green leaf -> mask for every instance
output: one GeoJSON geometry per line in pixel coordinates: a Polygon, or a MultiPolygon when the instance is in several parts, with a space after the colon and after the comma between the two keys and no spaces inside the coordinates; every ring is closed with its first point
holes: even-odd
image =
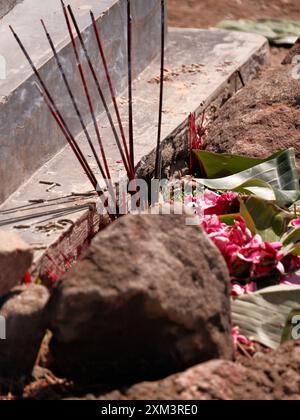
{"type": "Polygon", "coordinates": [[[230,226],[233,226],[235,223],[237,218],[240,218],[238,217],[243,216],[239,213],[235,214],[226,214],[219,217],[221,222],[226,224],[230,226]]]}
{"type": "Polygon", "coordinates": [[[279,240],[286,231],[290,222],[293,218],[293,215],[287,211],[282,210],[280,207],[271,202],[255,196],[250,196],[245,200],[244,205],[254,224],[256,231],[262,236],[265,241],[273,242],[279,240]]]}
{"type": "Polygon", "coordinates": [[[283,251],[286,255],[288,254],[292,254],[300,256],[300,227],[290,230],[282,236],[281,241],[282,242],[284,247],[283,251]]]}
{"type": "Polygon", "coordinates": [[[277,153],[264,161],[252,159],[246,158],[242,156],[234,156],[233,160],[229,160],[229,155],[218,154],[200,151],[195,152],[209,177],[218,173],[233,173],[230,175],[222,178],[208,179],[198,179],[197,182],[213,190],[228,191],[235,191],[253,195],[253,194],[271,201],[276,201],[279,206],[286,206],[290,205],[300,198],[299,180],[296,166],[295,149],[289,149],[285,151],[277,153]],[[238,171],[242,168],[247,168],[240,171],[238,171]],[[240,163],[238,165],[238,159],[240,159],[240,163]]]}
{"type": "Polygon", "coordinates": [[[233,324],[239,327],[241,333],[251,339],[270,348],[275,349],[279,347],[281,343],[284,330],[286,326],[287,320],[292,310],[298,310],[300,306],[300,287],[296,286],[276,286],[264,289],[255,293],[242,296],[236,299],[232,303],[232,310],[233,324]]]}
{"type": "Polygon", "coordinates": [[[287,246],[293,244],[298,244],[296,243],[300,242],[300,227],[296,228],[295,228],[286,233],[282,238],[282,242],[284,246],[287,246]]]}
{"type": "Polygon", "coordinates": [[[266,161],[265,159],[251,158],[237,155],[225,154],[221,154],[210,152],[203,150],[194,150],[194,154],[195,154],[202,164],[206,174],[209,179],[224,177],[229,176],[253,167],[266,161]]]}
{"type": "Polygon", "coordinates": [[[237,187],[234,191],[248,195],[255,195],[263,198],[270,201],[276,201],[276,195],[274,189],[266,182],[262,180],[256,179],[252,179],[237,187]]]}

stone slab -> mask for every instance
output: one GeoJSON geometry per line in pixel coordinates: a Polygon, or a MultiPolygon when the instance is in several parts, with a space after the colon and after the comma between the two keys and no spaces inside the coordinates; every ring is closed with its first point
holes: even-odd
{"type": "Polygon", "coordinates": [[[21,282],[27,270],[30,269],[33,257],[30,247],[13,232],[5,232],[0,229],[0,297],[6,294],[15,286],[21,282]]]}
{"type": "MultiPolygon", "coordinates": [[[[164,141],[162,147],[177,138],[179,143],[186,133],[189,112],[195,112],[200,115],[204,108],[220,106],[241,87],[237,70],[241,70],[245,83],[252,79],[260,68],[269,62],[269,51],[267,41],[261,36],[212,30],[171,29],[169,33],[169,43],[166,53],[166,67],[171,75],[165,86],[164,116],[162,129],[164,141]]],[[[90,185],[68,147],[67,147],[44,165],[34,176],[4,203],[0,210],[0,226],[4,229],[12,229],[16,226],[28,225],[28,229],[19,229],[19,234],[29,243],[36,247],[35,262],[39,265],[46,248],[58,246],[62,237],[67,238],[67,247],[70,251],[72,245],[68,232],[78,229],[80,235],[84,235],[77,225],[78,221],[84,221],[84,232],[88,231],[87,225],[94,229],[98,221],[94,213],[89,219],[89,211],[78,208],[76,213],[64,215],[73,225],[47,232],[40,228],[49,222],[49,216],[45,215],[34,218],[33,214],[47,210],[69,207],[70,201],[75,205],[94,201],[93,196],[87,197],[70,196],[71,192],[79,194],[92,190],[90,185]],[[61,185],[50,191],[39,181],[55,182],[61,185]],[[52,200],[40,205],[29,204],[27,200],[41,200],[52,200]],[[23,221],[10,223],[4,221],[13,217],[24,217],[23,221]],[[33,217],[27,221],[26,216],[33,217]],[[39,249],[41,245],[44,249],[39,249]]],[[[134,111],[136,158],[136,164],[142,164],[155,148],[157,127],[159,86],[154,80],[159,73],[159,64],[155,60],[137,79],[134,86],[134,111]]],[[[123,165],[117,163],[120,158],[105,117],[101,116],[99,121],[111,167],[115,177],[124,175],[123,165]]],[[[125,126],[128,126],[126,101],[122,96],[119,98],[125,126]]],[[[83,136],[79,135],[79,141],[88,156],[91,156],[83,136]]],[[[95,162],[89,157],[91,165],[98,175],[95,162]]],[[[53,219],[56,222],[63,217],[59,216],[53,219]]],[[[89,127],[92,135],[93,130],[89,127]]]]}
{"type": "MultiPolygon", "coordinates": [[[[82,130],[70,104],[68,95],[39,19],[44,19],[65,67],[65,71],[76,96],[80,98],[79,105],[86,123],[91,121],[73,51],[59,0],[42,1],[38,0],[24,0],[19,3],[0,21],[0,65],[6,64],[6,78],[0,82],[0,177],[2,181],[0,189],[0,203],[2,202],[65,145],[65,141],[42,100],[34,84],[36,79],[32,71],[9,29],[10,23],[20,37],[40,72],[75,136],[82,130]]],[[[93,9],[100,29],[111,73],[116,90],[119,94],[125,89],[127,81],[127,58],[126,51],[127,39],[126,25],[127,19],[126,0],[88,0],[69,0],[71,4],[97,72],[101,77],[101,81],[105,88],[104,76],[91,22],[89,10],[93,9]]],[[[133,67],[135,77],[155,58],[159,50],[160,0],[132,0],[134,61],[133,67]]],[[[99,114],[104,110],[92,81],[90,86],[96,112],[99,114]]],[[[109,102],[108,88],[104,92],[109,102]]]]}

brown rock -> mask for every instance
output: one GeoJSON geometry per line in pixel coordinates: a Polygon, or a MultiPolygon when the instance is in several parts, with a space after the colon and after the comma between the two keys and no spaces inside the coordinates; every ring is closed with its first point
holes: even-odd
{"type": "Polygon", "coordinates": [[[289,51],[287,55],[283,61],[282,62],[283,65],[292,64],[293,64],[293,61],[294,57],[299,56],[300,56],[300,36],[293,46],[289,51]]]}
{"type": "Polygon", "coordinates": [[[0,376],[10,378],[30,375],[37,357],[41,344],[46,332],[47,324],[44,310],[50,294],[44,286],[31,285],[27,286],[19,286],[13,289],[6,297],[0,308],[1,321],[5,320],[6,328],[6,340],[0,339],[0,376]]]}
{"type": "Polygon", "coordinates": [[[250,83],[226,103],[220,111],[218,118],[212,123],[205,137],[206,150],[221,153],[230,153],[263,158],[267,157],[280,150],[294,147],[296,151],[298,170],[300,169],[300,81],[293,79],[291,72],[292,67],[281,67],[274,69],[270,69],[262,73],[259,78],[250,83]]]}
{"type": "Polygon", "coordinates": [[[215,358],[233,358],[229,290],[229,277],[225,263],[219,252],[198,226],[185,226],[185,216],[140,215],[123,217],[96,237],[86,257],[59,284],[50,300],[49,309],[54,337],[51,343],[51,349],[57,373],[77,380],[126,383],[133,381],[158,378],[184,369],[200,362],[215,358]]]}
{"type": "Polygon", "coordinates": [[[104,400],[300,400],[300,342],[290,342],[275,352],[258,356],[251,360],[244,360],[243,364],[224,361],[212,361],[192,368],[182,373],[176,374],[158,382],[141,383],[126,390],[116,391],[106,395],[102,395],[99,399],[104,400]]]}
{"type": "Polygon", "coordinates": [[[29,246],[25,243],[15,234],[8,232],[0,231],[0,296],[2,296],[9,292],[13,287],[20,283],[25,273],[31,267],[33,256],[29,246]]]}

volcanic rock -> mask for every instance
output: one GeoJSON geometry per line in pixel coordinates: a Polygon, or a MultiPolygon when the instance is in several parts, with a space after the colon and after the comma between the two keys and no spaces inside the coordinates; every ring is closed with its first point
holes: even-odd
{"type": "Polygon", "coordinates": [[[47,325],[46,315],[44,310],[49,297],[49,292],[45,287],[36,285],[24,285],[15,288],[2,300],[0,310],[1,335],[0,340],[0,376],[13,378],[30,375],[32,371],[41,346],[42,341],[46,333],[47,325]]]}
{"type": "Polygon", "coordinates": [[[159,378],[185,369],[203,361],[218,358],[232,359],[233,351],[231,335],[230,292],[230,280],[224,260],[214,245],[198,226],[187,226],[185,215],[129,215],[118,220],[95,238],[85,258],[74,267],[56,287],[48,307],[53,335],[51,349],[55,370],[58,374],[81,381],[108,383],[127,383],[159,378]]]}
{"type": "Polygon", "coordinates": [[[20,283],[24,275],[31,265],[33,257],[32,251],[28,245],[15,234],[8,232],[0,231],[0,297],[7,293],[15,286],[20,283]]]}

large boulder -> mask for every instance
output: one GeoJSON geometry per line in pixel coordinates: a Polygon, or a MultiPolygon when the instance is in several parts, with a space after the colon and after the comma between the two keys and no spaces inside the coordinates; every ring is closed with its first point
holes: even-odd
{"type": "Polygon", "coordinates": [[[265,71],[261,74],[259,78],[250,83],[226,103],[220,111],[217,119],[210,125],[205,138],[205,144],[206,150],[221,153],[230,153],[262,158],[268,157],[279,150],[294,147],[296,151],[298,170],[300,170],[300,82],[292,77],[292,66],[283,66],[282,67],[265,71]]]}
{"type": "Polygon", "coordinates": [[[97,397],[102,400],[300,400],[300,342],[290,342],[275,352],[258,356],[251,360],[243,360],[240,364],[227,361],[212,361],[193,367],[185,372],[174,375],[157,382],[147,382],[136,385],[128,389],[120,391],[115,391],[109,394],[97,397]]]}
{"type": "Polygon", "coordinates": [[[47,322],[45,314],[45,307],[49,298],[49,292],[45,287],[36,285],[23,286],[15,287],[0,303],[0,317],[2,337],[0,337],[0,377],[18,378],[30,375],[32,371],[40,349],[42,341],[46,333],[47,327],[47,322]],[[3,330],[5,333],[3,337],[3,330]]]}
{"type": "Polygon", "coordinates": [[[20,283],[24,275],[31,265],[32,264],[33,256],[32,252],[29,246],[15,234],[8,232],[0,231],[0,297],[7,293],[15,286],[20,283]]]}
{"type": "Polygon", "coordinates": [[[157,378],[180,371],[200,362],[215,358],[233,358],[233,350],[231,337],[230,284],[227,268],[219,252],[198,226],[187,226],[185,216],[171,215],[132,215],[121,218],[95,238],[86,256],[57,286],[50,301],[48,308],[53,336],[50,346],[56,373],[86,382],[124,383],[157,378]]]}

